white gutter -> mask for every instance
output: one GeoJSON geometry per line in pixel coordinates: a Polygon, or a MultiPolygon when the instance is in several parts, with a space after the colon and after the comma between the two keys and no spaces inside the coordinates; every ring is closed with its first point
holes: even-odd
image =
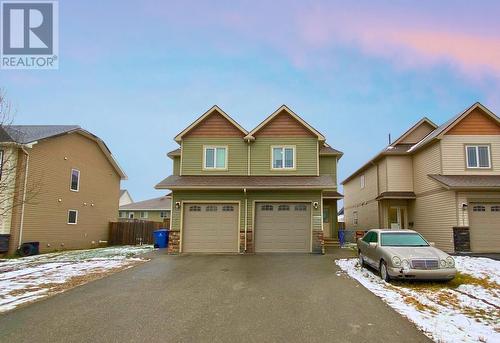
{"type": "Polygon", "coordinates": [[[25,149],[24,147],[21,147],[22,151],[26,154],[26,163],[24,177],[23,195],[22,202],[21,210],[20,229],[19,234],[18,249],[21,247],[22,241],[23,230],[24,220],[25,204],[26,200],[26,192],[28,175],[29,165],[29,154],[25,149]]]}

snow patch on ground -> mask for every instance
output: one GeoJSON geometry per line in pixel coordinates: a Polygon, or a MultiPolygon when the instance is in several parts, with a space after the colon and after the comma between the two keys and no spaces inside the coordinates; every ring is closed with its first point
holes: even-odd
{"type": "Polygon", "coordinates": [[[357,259],[342,259],[334,261],[342,270],[384,301],[398,312],[409,319],[429,337],[437,342],[500,342],[500,262],[485,258],[463,257],[455,257],[457,270],[461,273],[470,275],[480,280],[486,281],[488,286],[473,284],[462,284],[455,288],[451,287],[447,284],[428,284],[417,282],[406,282],[385,283],[372,269],[361,268],[357,259]]]}
{"type": "Polygon", "coordinates": [[[115,271],[129,268],[146,260],[138,255],[154,250],[151,246],[122,246],[96,249],[60,252],[15,259],[0,260],[0,313],[11,310],[22,304],[29,302],[57,293],[98,278],[115,271]]]}

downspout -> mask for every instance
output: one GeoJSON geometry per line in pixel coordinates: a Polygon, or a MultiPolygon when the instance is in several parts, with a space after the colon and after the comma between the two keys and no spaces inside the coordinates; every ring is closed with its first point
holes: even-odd
{"type": "Polygon", "coordinates": [[[246,188],[244,188],[245,200],[245,208],[244,221],[245,219],[244,228],[244,251],[246,254],[247,248],[247,220],[248,215],[247,196],[247,192],[246,188]]]}
{"type": "Polygon", "coordinates": [[[21,209],[20,229],[19,234],[18,249],[21,247],[22,241],[23,230],[24,220],[25,204],[26,198],[26,192],[28,175],[29,165],[29,153],[24,149],[26,148],[22,147],[21,148],[25,155],[26,153],[26,163],[24,177],[23,193],[21,209]]]}

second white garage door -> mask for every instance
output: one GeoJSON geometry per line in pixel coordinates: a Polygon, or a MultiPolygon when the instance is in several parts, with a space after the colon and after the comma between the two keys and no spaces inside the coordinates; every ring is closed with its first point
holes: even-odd
{"type": "Polygon", "coordinates": [[[500,203],[471,203],[469,206],[470,210],[470,237],[471,251],[476,252],[485,253],[500,252],[500,203]]]}
{"type": "Polygon", "coordinates": [[[182,237],[182,252],[225,253],[238,252],[238,217],[239,209],[237,204],[201,203],[197,204],[184,204],[183,236],[182,237]]]}
{"type": "Polygon", "coordinates": [[[256,203],[255,238],[255,252],[310,252],[311,228],[311,205],[308,203],[256,203]]]}

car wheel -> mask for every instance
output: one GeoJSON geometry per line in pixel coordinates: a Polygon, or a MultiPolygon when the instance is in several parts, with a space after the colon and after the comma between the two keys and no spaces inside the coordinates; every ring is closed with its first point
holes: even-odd
{"type": "Polygon", "coordinates": [[[379,271],[380,269],[380,275],[383,280],[387,282],[391,281],[390,280],[390,277],[387,270],[387,265],[385,261],[381,261],[379,271]]]}
{"type": "Polygon", "coordinates": [[[361,252],[361,250],[358,254],[359,263],[362,268],[365,267],[365,264],[363,256],[361,252]]]}

